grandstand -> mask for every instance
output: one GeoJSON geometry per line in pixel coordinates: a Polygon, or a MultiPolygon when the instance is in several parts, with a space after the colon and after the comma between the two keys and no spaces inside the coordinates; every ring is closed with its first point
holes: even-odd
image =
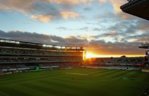
{"type": "Polygon", "coordinates": [[[85,64],[86,63],[84,67],[98,68],[111,69],[117,69],[132,70],[141,70],[143,66],[144,58],[145,57],[130,57],[123,56],[119,57],[115,57],[107,58],[109,57],[105,58],[91,58],[87,60],[86,60],[85,64]]]}
{"type": "Polygon", "coordinates": [[[81,64],[82,64],[83,58],[83,51],[84,51],[83,47],[62,46],[46,45],[48,44],[35,43],[20,41],[4,39],[0,39],[0,73],[7,72],[14,72],[30,70],[35,70],[42,69],[53,68],[73,66],[77,66],[81,64]]]}

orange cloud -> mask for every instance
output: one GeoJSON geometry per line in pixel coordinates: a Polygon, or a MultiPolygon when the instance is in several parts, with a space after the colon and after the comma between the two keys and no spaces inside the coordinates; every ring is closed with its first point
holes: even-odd
{"type": "Polygon", "coordinates": [[[106,3],[108,1],[106,0],[99,0],[100,3],[106,3]]]}
{"type": "Polygon", "coordinates": [[[71,4],[71,5],[84,4],[88,3],[92,0],[49,0],[49,2],[60,4],[71,4]]]}
{"type": "Polygon", "coordinates": [[[52,16],[48,15],[32,15],[32,18],[38,20],[42,22],[47,23],[52,19],[52,16]]]}
{"type": "Polygon", "coordinates": [[[34,0],[4,0],[0,2],[0,9],[5,10],[16,10],[23,13],[30,12],[31,9],[32,11],[32,4],[36,1],[34,0]]]}
{"type": "Polygon", "coordinates": [[[65,19],[70,19],[68,18],[74,19],[80,16],[78,13],[71,11],[64,11],[60,12],[61,16],[65,19]]]}
{"type": "Polygon", "coordinates": [[[121,11],[120,6],[126,3],[126,1],[124,0],[110,0],[110,2],[111,2],[114,9],[116,13],[120,13],[121,11]]]}

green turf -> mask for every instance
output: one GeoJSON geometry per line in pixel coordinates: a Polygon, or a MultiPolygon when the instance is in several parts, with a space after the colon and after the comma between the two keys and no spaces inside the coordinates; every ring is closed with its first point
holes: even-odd
{"type": "Polygon", "coordinates": [[[0,77],[0,96],[141,96],[141,95],[146,87],[149,87],[149,74],[136,71],[130,71],[114,70],[94,69],[66,69],[68,70],[63,70],[43,71],[37,72],[19,73],[0,77]]]}

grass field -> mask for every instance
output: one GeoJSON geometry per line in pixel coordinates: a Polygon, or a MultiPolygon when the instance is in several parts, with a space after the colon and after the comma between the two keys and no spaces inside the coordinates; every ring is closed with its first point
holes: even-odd
{"type": "Polygon", "coordinates": [[[143,73],[136,71],[129,71],[115,70],[95,69],[70,69],[64,70],[63,68],[63,70],[43,71],[37,72],[19,73],[0,77],[0,96],[142,96],[143,92],[145,88],[149,87],[149,74],[147,73],[143,73]]]}

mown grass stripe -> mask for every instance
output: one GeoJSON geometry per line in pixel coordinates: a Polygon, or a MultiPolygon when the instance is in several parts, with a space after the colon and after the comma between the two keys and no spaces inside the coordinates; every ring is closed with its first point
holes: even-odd
{"type": "Polygon", "coordinates": [[[0,96],[137,96],[138,93],[140,95],[144,88],[147,88],[149,85],[148,80],[149,82],[149,75],[147,74],[136,71],[116,70],[97,69],[93,69],[77,68],[78,69],[63,70],[43,71],[37,72],[33,72],[14,74],[0,77],[0,96]],[[87,75],[78,75],[68,74],[66,73],[70,73],[89,74],[87,75]]]}

